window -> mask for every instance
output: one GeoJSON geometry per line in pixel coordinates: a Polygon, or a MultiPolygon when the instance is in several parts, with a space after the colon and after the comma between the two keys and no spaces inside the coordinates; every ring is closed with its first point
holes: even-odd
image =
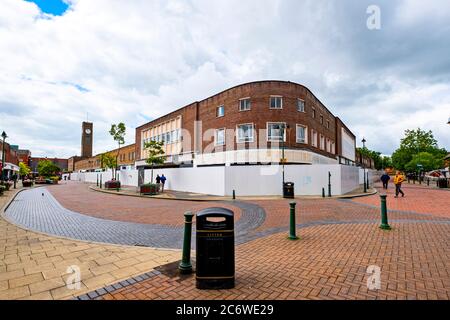
{"type": "Polygon", "coordinates": [[[324,120],[323,115],[320,115],[320,124],[322,124],[323,126],[324,120]]]}
{"type": "Polygon", "coordinates": [[[328,120],[327,119],[326,124],[327,129],[330,129],[330,121],[328,120]]]}
{"type": "Polygon", "coordinates": [[[251,105],[250,98],[244,98],[239,100],[239,111],[247,111],[251,109],[251,105]]]}
{"type": "Polygon", "coordinates": [[[331,144],[331,153],[334,154],[335,154],[335,144],[333,141],[331,144]]]}
{"type": "Polygon", "coordinates": [[[267,126],[267,140],[270,141],[285,141],[286,134],[285,129],[283,130],[286,126],[286,124],[281,122],[279,123],[268,123],[267,126]]]}
{"type": "Polygon", "coordinates": [[[253,124],[241,124],[243,125],[238,125],[238,143],[249,142],[253,142],[254,136],[253,137],[254,133],[253,134],[254,129],[253,124]]]}
{"type": "Polygon", "coordinates": [[[302,125],[297,124],[296,127],[296,142],[299,143],[307,143],[307,127],[302,125]]]}
{"type": "Polygon", "coordinates": [[[282,109],[282,97],[280,96],[271,96],[270,99],[270,108],[273,109],[282,109]]]}
{"type": "Polygon", "coordinates": [[[315,147],[317,147],[317,132],[315,130],[311,129],[311,134],[312,138],[311,145],[315,147]]]}
{"type": "Polygon", "coordinates": [[[216,130],[215,139],[215,145],[217,146],[224,145],[225,143],[225,130],[223,127],[222,129],[218,129],[216,130]]]}
{"type": "Polygon", "coordinates": [[[325,150],[325,139],[323,135],[321,133],[320,135],[320,149],[325,150]]]}
{"type": "Polygon", "coordinates": [[[223,117],[224,115],[224,106],[222,105],[218,107],[217,106],[216,113],[216,117],[223,117]]]}
{"type": "Polygon", "coordinates": [[[316,112],[314,108],[312,108],[312,117],[315,118],[316,116],[316,112]]]}
{"type": "Polygon", "coordinates": [[[300,99],[297,99],[297,111],[301,112],[305,112],[305,104],[304,100],[300,99]]]}
{"type": "Polygon", "coordinates": [[[326,141],[326,150],[327,152],[331,152],[331,143],[330,139],[327,138],[326,141]]]}

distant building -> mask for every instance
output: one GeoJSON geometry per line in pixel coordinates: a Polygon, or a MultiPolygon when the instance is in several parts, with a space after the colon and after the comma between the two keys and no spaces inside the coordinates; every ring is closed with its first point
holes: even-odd
{"type": "Polygon", "coordinates": [[[21,162],[29,166],[30,166],[31,155],[31,151],[29,150],[22,149],[18,149],[17,153],[18,157],[18,161],[19,163],[21,162]]]}
{"type": "Polygon", "coordinates": [[[38,157],[31,157],[30,160],[30,167],[33,173],[37,173],[38,162],[48,160],[52,162],[61,169],[61,172],[66,171],[67,171],[68,167],[68,159],[58,158],[38,157]]]}
{"type": "Polygon", "coordinates": [[[5,142],[5,146],[4,147],[5,151],[4,158],[3,157],[3,143],[4,142],[0,141],[0,172],[3,172],[4,176],[8,179],[9,178],[15,173],[19,171],[18,163],[19,164],[17,153],[17,146],[11,145],[5,142]],[[2,160],[4,160],[4,167],[2,167],[3,163],[2,164],[2,160]]]}
{"type": "Polygon", "coordinates": [[[73,172],[88,171],[93,171],[101,169],[103,166],[101,162],[101,155],[106,153],[114,157],[118,156],[118,167],[121,169],[134,169],[135,157],[135,144],[129,144],[131,145],[124,146],[120,148],[120,153],[118,149],[111,150],[104,153],[98,154],[96,156],[83,159],[80,159],[74,163],[74,167],[73,172]]]}

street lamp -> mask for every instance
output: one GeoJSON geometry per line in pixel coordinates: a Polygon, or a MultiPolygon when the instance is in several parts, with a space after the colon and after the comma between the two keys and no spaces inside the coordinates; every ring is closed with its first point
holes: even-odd
{"type": "MultiPolygon", "coordinates": [[[[367,191],[366,179],[365,168],[364,159],[364,155],[362,154],[363,173],[364,179],[364,193],[368,192],[367,191]]],[[[365,150],[365,143],[366,141],[364,137],[363,137],[362,141],[363,145],[363,150],[365,150]]]]}
{"type": "Polygon", "coordinates": [[[2,163],[1,178],[2,183],[4,180],[4,176],[5,158],[5,139],[8,137],[5,131],[3,131],[1,136],[3,140],[2,147],[2,163]]]}
{"type": "Polygon", "coordinates": [[[285,179],[285,168],[284,166],[286,161],[285,156],[285,132],[289,127],[290,126],[286,124],[282,124],[281,129],[282,148],[282,170],[282,185],[284,189],[285,179]]]}

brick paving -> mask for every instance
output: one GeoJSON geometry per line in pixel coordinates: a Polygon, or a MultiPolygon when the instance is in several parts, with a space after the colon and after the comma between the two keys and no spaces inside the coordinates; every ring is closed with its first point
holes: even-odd
{"type": "MultiPolygon", "coordinates": [[[[4,217],[14,223],[25,228],[53,235],[66,237],[72,239],[116,244],[178,249],[182,247],[183,233],[183,227],[170,225],[127,222],[103,219],[72,211],[63,207],[46,188],[36,188],[20,192],[5,212],[4,217]]],[[[265,214],[263,210],[254,204],[235,202],[233,207],[243,211],[235,226],[237,243],[248,241],[247,235],[250,230],[256,228],[264,222],[265,214]]],[[[161,222],[165,219],[164,213],[159,213],[159,207],[154,208],[152,203],[167,202],[173,204],[173,200],[146,199],[134,198],[129,201],[124,201],[129,199],[122,196],[116,196],[90,191],[84,186],[84,192],[78,194],[80,202],[87,206],[91,203],[84,203],[84,195],[93,192],[97,197],[97,205],[106,202],[105,198],[114,197],[123,201],[114,209],[120,211],[134,201],[149,201],[146,205],[154,210],[149,214],[160,217],[161,222]]],[[[178,219],[184,219],[181,214],[178,219]]],[[[211,203],[210,205],[222,205],[211,203]]]]}
{"type": "MultiPolygon", "coordinates": [[[[9,223],[0,216],[0,300],[7,299],[43,299],[47,300],[72,298],[118,281],[122,281],[149,271],[160,265],[179,260],[181,255],[180,250],[169,250],[96,244],[57,238],[25,230],[9,223]],[[69,289],[66,285],[70,273],[66,272],[69,267],[75,265],[79,267],[81,272],[80,289],[69,289]]],[[[4,206],[18,190],[13,190],[0,197],[0,209],[4,206]]]]}
{"type": "MultiPolygon", "coordinates": [[[[430,187],[426,187],[423,183],[423,185],[403,183],[402,188],[405,193],[405,197],[394,198],[395,194],[395,190],[393,184],[390,184],[386,193],[388,196],[388,209],[409,212],[413,212],[442,217],[450,217],[450,189],[438,189],[430,187]],[[426,196],[422,196],[425,192],[426,196]]],[[[369,204],[367,205],[379,206],[379,196],[377,195],[353,199],[354,203],[369,204]]],[[[379,191],[385,193],[379,184],[377,186],[379,191]]]]}
{"type": "Polygon", "coordinates": [[[450,299],[450,251],[449,240],[450,224],[433,224],[403,223],[393,224],[393,231],[384,231],[378,228],[378,224],[342,224],[315,226],[297,230],[302,240],[294,241],[286,239],[286,233],[276,234],[240,245],[236,249],[236,288],[228,290],[196,290],[194,276],[182,277],[171,273],[156,275],[148,279],[100,297],[102,299],[214,299],[222,300],[235,299],[261,299],[265,300],[282,299],[450,299]],[[378,265],[381,269],[381,290],[367,290],[367,280],[369,275],[366,271],[369,265],[378,265]]]}

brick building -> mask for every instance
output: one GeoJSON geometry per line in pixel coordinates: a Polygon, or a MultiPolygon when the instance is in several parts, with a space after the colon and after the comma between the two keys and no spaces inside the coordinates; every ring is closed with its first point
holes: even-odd
{"type": "Polygon", "coordinates": [[[3,157],[3,141],[0,140],[0,172],[4,172],[3,173],[6,178],[11,178],[11,177],[14,173],[18,172],[19,168],[18,166],[19,162],[17,152],[18,149],[17,146],[11,145],[6,142],[5,141],[4,152],[5,150],[4,159],[4,168],[2,163],[3,157]]]}
{"type": "Polygon", "coordinates": [[[355,136],[340,119],[334,116],[308,88],[296,83],[284,81],[257,81],[236,86],[200,101],[192,103],[168,114],[136,128],[136,167],[141,168],[149,168],[145,163],[147,154],[144,148],[144,142],[152,140],[163,141],[166,157],[165,166],[170,167],[251,164],[282,162],[289,164],[344,164],[353,165],[355,161],[355,136]],[[282,160],[282,148],[284,144],[285,155],[282,160]]]}
{"type": "Polygon", "coordinates": [[[21,162],[29,166],[30,166],[31,155],[31,151],[30,150],[20,149],[17,152],[18,157],[18,161],[19,163],[21,162]]]}
{"type": "MultiPolygon", "coordinates": [[[[135,144],[129,144],[131,145],[124,146],[120,148],[120,152],[118,153],[119,149],[114,149],[105,153],[115,157],[118,155],[118,166],[123,169],[129,169],[134,168],[135,158],[135,144]]],[[[93,171],[98,170],[102,168],[101,157],[102,154],[98,154],[98,155],[84,159],[80,159],[74,163],[73,172],[86,171],[93,171]]]]}
{"type": "Polygon", "coordinates": [[[67,171],[68,167],[68,159],[58,158],[38,157],[31,157],[30,160],[30,167],[33,173],[37,173],[37,167],[39,162],[42,161],[48,160],[52,162],[61,169],[61,172],[67,171]]]}

